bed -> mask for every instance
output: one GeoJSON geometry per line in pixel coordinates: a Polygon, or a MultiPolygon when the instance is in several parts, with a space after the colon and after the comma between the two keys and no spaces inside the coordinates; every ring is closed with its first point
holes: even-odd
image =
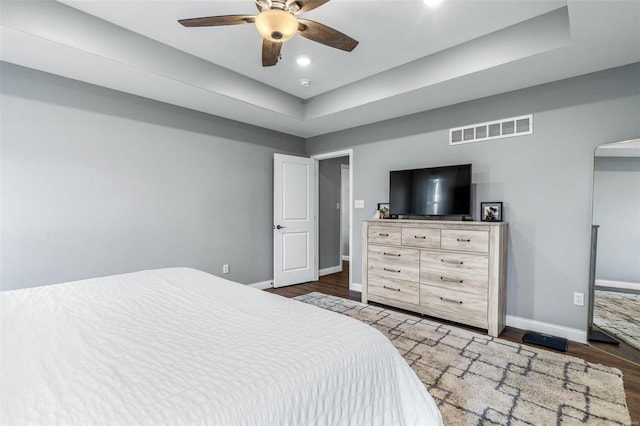
{"type": "Polygon", "coordinates": [[[9,425],[315,425],[401,425],[442,425],[439,410],[419,379],[387,339],[377,330],[350,318],[188,268],[168,268],[4,292],[0,293],[2,314],[1,347],[1,423],[9,425]]]}

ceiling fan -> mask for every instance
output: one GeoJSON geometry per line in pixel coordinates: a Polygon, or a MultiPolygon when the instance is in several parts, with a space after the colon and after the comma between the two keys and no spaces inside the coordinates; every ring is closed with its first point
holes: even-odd
{"type": "Polygon", "coordinates": [[[229,15],[184,19],[177,21],[185,27],[200,27],[233,25],[255,23],[259,33],[263,36],[262,55],[262,65],[266,67],[276,65],[279,59],[283,42],[291,38],[297,33],[310,40],[335,48],[350,52],[358,45],[358,41],[326,25],[310,20],[296,18],[296,15],[312,10],[328,2],[330,0],[254,0],[260,13],[256,16],[248,15],[229,15]]]}

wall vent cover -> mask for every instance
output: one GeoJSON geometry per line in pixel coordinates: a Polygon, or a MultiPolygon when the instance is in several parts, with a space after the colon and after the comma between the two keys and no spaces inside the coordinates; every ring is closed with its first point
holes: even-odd
{"type": "Polygon", "coordinates": [[[450,145],[455,145],[517,136],[533,134],[533,114],[516,117],[513,117],[489,122],[473,124],[461,127],[450,129],[450,145]]]}

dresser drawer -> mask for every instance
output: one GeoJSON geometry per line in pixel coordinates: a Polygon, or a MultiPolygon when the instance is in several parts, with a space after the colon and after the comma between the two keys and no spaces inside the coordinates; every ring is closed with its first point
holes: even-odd
{"type": "Polygon", "coordinates": [[[407,281],[415,282],[419,282],[420,260],[420,251],[417,249],[410,249],[391,246],[387,246],[369,245],[368,258],[368,271],[379,276],[407,281]]]}
{"type": "Polygon", "coordinates": [[[486,297],[471,293],[464,292],[427,285],[420,285],[420,305],[425,309],[423,312],[428,315],[444,318],[449,320],[466,324],[482,328],[488,328],[488,307],[486,297]]]}
{"type": "Polygon", "coordinates": [[[488,276],[489,257],[485,255],[476,255],[472,254],[436,251],[425,250],[421,250],[421,270],[424,274],[433,269],[454,272],[465,272],[471,274],[488,276]]]}
{"type": "Polygon", "coordinates": [[[488,274],[478,275],[455,270],[446,270],[421,268],[420,277],[420,282],[426,284],[438,287],[442,287],[457,291],[467,292],[476,294],[486,298],[488,293],[488,274]]]}
{"type": "Polygon", "coordinates": [[[368,229],[368,243],[377,243],[388,244],[401,245],[401,228],[397,227],[372,225],[368,229]]]}
{"type": "Polygon", "coordinates": [[[407,246],[412,246],[424,248],[431,248],[440,249],[440,230],[438,229],[403,228],[401,232],[402,236],[402,245],[407,246]]]}
{"type": "Polygon", "coordinates": [[[469,252],[488,253],[489,249],[489,231],[451,230],[441,229],[441,248],[447,250],[467,251],[469,252]]]}
{"type": "Polygon", "coordinates": [[[406,303],[410,303],[415,305],[419,305],[419,283],[400,280],[384,277],[373,274],[369,274],[368,279],[368,293],[374,295],[406,303]]]}

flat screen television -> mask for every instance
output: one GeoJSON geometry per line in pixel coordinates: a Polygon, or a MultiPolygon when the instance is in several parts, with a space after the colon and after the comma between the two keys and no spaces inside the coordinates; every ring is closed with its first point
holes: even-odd
{"type": "Polygon", "coordinates": [[[395,171],[390,171],[390,203],[389,210],[391,215],[415,216],[437,216],[454,215],[471,216],[471,174],[472,168],[471,164],[395,171]]]}

